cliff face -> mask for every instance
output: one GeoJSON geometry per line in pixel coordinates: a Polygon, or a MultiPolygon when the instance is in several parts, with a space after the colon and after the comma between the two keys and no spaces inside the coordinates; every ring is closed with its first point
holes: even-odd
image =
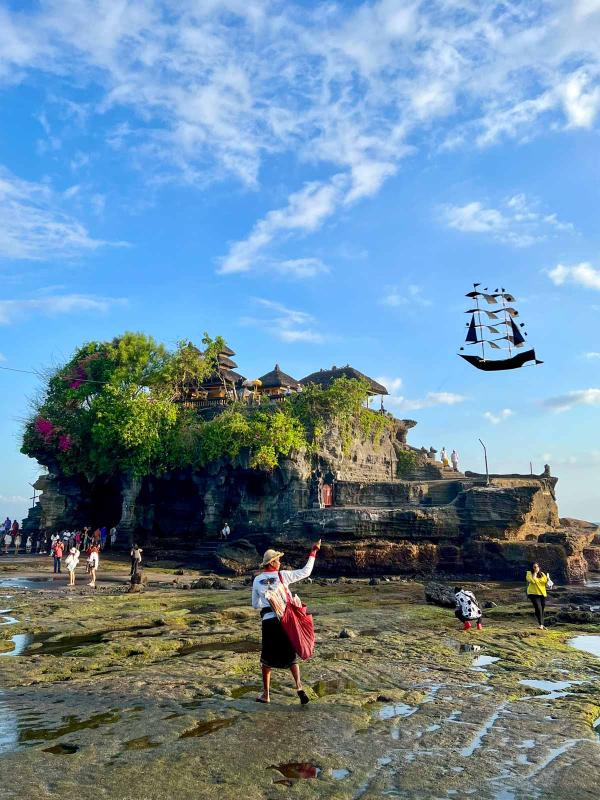
{"type": "Polygon", "coordinates": [[[184,470],[157,477],[136,479],[120,474],[108,481],[88,484],[83,477],[67,479],[58,475],[43,476],[37,486],[44,491],[37,512],[42,527],[51,529],[84,525],[117,524],[122,545],[135,536],[148,550],[200,561],[208,554],[204,544],[228,521],[235,537],[249,538],[259,549],[270,544],[285,550],[290,559],[303,557],[309,539],[324,539],[320,571],[335,574],[421,573],[439,571],[521,579],[528,563],[537,559],[558,581],[581,580],[590,564],[596,569],[600,564],[600,544],[595,526],[559,519],[554,490],[557,479],[549,476],[494,476],[488,486],[484,476],[452,472],[431,458],[432,454],[413,450],[411,469],[398,479],[399,461],[405,468],[406,432],[415,423],[400,420],[374,438],[356,434],[349,447],[344,447],[337,429],[331,428],[317,454],[296,453],[271,473],[250,469],[246,455],[235,462],[217,461],[202,471],[184,470]],[[325,508],[319,505],[321,482],[333,485],[333,506],[325,508]]]}

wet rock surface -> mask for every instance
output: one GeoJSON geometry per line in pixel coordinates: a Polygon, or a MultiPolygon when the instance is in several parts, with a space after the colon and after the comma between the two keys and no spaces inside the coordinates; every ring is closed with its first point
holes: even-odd
{"type": "MultiPolygon", "coordinates": [[[[108,587],[104,593],[70,594],[64,587],[0,589],[3,620],[13,620],[0,627],[0,651],[11,652],[13,636],[29,636],[21,654],[0,659],[0,771],[11,778],[0,785],[1,800],[60,797],[64,800],[131,799],[274,800],[281,797],[345,800],[397,797],[418,800],[476,797],[480,800],[548,798],[595,799],[600,749],[593,725],[600,716],[600,661],[588,636],[597,628],[562,621],[547,631],[538,631],[521,585],[479,583],[473,587],[482,604],[493,598],[497,606],[486,611],[484,631],[463,633],[451,610],[424,602],[424,585],[410,582],[303,584],[297,589],[315,616],[317,643],[315,658],[301,666],[305,689],[313,702],[301,708],[288,673],[275,670],[271,705],[255,703],[261,685],[258,662],[259,622],[249,603],[249,588],[175,590],[169,582],[151,580],[145,593],[131,595],[108,587]],[[355,638],[339,638],[345,626],[360,634],[355,638]]],[[[550,598],[549,614],[557,613],[557,599],[550,598]]]]}

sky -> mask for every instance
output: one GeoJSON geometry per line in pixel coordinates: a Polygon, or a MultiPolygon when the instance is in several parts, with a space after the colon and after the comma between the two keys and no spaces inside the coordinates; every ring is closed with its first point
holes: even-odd
{"type": "Polygon", "coordinates": [[[199,342],[204,331],[226,338],[245,377],[258,377],[278,364],[297,379],[321,367],[350,364],[387,385],[386,407],[400,417],[417,420],[410,444],[458,449],[462,468],[483,471],[483,439],[492,472],[541,472],[547,462],[558,479],[560,514],[600,521],[600,231],[598,220],[600,185],[600,0],[504,1],[272,2],[268,0],[0,0],[0,516],[24,516],[39,467],[19,453],[21,426],[41,385],[35,371],[58,366],[84,341],[108,339],[127,330],[145,331],[170,346],[183,337],[199,342]],[[542,365],[492,375],[478,371],[456,356],[464,341],[468,292],[475,282],[511,291],[542,365]]]}

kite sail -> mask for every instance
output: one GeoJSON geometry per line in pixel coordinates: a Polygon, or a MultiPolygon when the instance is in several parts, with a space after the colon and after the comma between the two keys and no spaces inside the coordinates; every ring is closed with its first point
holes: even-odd
{"type": "Polygon", "coordinates": [[[499,371],[519,368],[526,365],[538,365],[544,363],[537,359],[533,349],[524,349],[527,333],[523,330],[524,323],[517,324],[515,320],[520,314],[514,306],[515,297],[503,289],[488,293],[487,286],[482,292],[477,288],[481,285],[476,283],[473,290],[465,295],[475,302],[475,307],[469,309],[465,312],[471,315],[471,320],[467,324],[466,344],[470,346],[477,345],[481,347],[481,355],[464,354],[465,347],[461,348],[460,356],[476,368],[486,371],[499,371]],[[498,358],[487,358],[486,347],[493,351],[506,351],[498,358]],[[485,308],[484,304],[495,306],[493,311],[485,308]]]}

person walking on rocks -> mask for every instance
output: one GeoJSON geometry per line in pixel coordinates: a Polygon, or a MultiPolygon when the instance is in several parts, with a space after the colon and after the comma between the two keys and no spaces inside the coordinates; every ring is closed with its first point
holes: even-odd
{"type": "Polygon", "coordinates": [[[75,586],[75,571],[79,562],[80,556],[80,552],[74,545],[70,550],[65,561],[69,575],[69,586],[75,586]]]}
{"type": "Polygon", "coordinates": [[[110,530],[110,545],[112,551],[115,547],[117,539],[117,529],[114,525],[110,530]]]}
{"type": "Polygon", "coordinates": [[[541,571],[538,563],[535,562],[531,565],[531,569],[526,573],[527,591],[527,595],[533,606],[538,625],[541,630],[545,630],[544,620],[545,612],[545,607],[547,592],[547,588],[552,585],[549,575],[541,571]]]}
{"type": "Polygon", "coordinates": [[[441,449],[440,457],[443,467],[448,467],[449,465],[448,455],[445,446],[441,449]]]}
{"type": "Polygon", "coordinates": [[[455,614],[460,621],[463,622],[463,630],[467,631],[472,628],[473,623],[476,623],[476,630],[482,630],[482,612],[475,595],[471,591],[463,589],[460,587],[455,587],[455,597],[456,605],[455,614]]]}
{"type": "Polygon", "coordinates": [[[313,570],[316,556],[321,546],[320,540],[312,546],[306,566],[297,570],[281,570],[280,558],[285,554],[270,548],[266,551],[260,566],[262,571],[254,578],[252,589],[252,607],[260,611],[262,626],[262,638],[261,661],[263,692],[256,700],[262,703],[270,703],[270,686],[272,669],[290,669],[301,704],[309,703],[309,698],[303,689],[296,653],[284,630],[278,617],[273,608],[268,596],[275,592],[284,611],[287,601],[288,592],[276,593],[279,586],[286,590],[289,585],[309,577],[313,570]]]}
{"type": "Polygon", "coordinates": [[[29,534],[26,541],[26,545],[25,550],[26,548],[26,553],[30,554],[32,551],[33,544],[33,540],[31,534],[29,534]]]}
{"type": "Polygon", "coordinates": [[[4,535],[4,551],[5,555],[8,555],[10,546],[11,546],[12,540],[12,536],[10,532],[11,531],[6,531],[4,535]]]}
{"type": "Polygon", "coordinates": [[[21,535],[17,527],[15,534],[14,535],[14,548],[15,556],[17,556],[18,555],[22,540],[21,535]]]}
{"type": "Polygon", "coordinates": [[[459,471],[458,467],[459,459],[457,451],[453,448],[450,459],[452,464],[453,469],[454,473],[459,471]]]}
{"type": "Polygon", "coordinates": [[[131,560],[131,569],[130,578],[133,582],[134,575],[135,576],[141,568],[142,558],[142,550],[136,542],[131,550],[130,554],[131,560]]]}
{"type": "Polygon", "coordinates": [[[96,578],[97,570],[99,566],[99,546],[95,544],[91,546],[88,561],[88,566],[89,572],[91,579],[88,585],[93,588],[96,588],[96,578]]]}

